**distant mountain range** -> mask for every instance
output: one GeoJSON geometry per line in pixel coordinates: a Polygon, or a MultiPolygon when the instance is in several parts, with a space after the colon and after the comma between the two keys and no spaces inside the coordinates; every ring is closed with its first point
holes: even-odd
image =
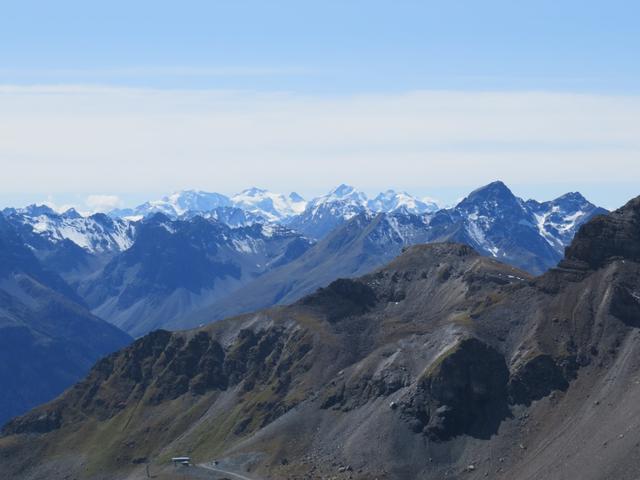
{"type": "MultiPolygon", "coordinates": [[[[565,246],[570,242],[580,226],[594,216],[607,212],[590,203],[579,194],[571,193],[549,202],[524,201],[518,198],[501,182],[494,182],[471,193],[454,208],[441,210],[430,214],[416,215],[401,211],[376,215],[364,209],[337,227],[298,258],[288,264],[266,274],[206,308],[182,318],[182,325],[187,327],[278,304],[288,304],[340,277],[352,277],[364,274],[382,265],[401,253],[404,248],[415,244],[451,241],[469,245],[482,254],[523,269],[534,274],[539,274],[556,265],[563,255],[565,246]]],[[[354,205],[349,201],[344,205],[354,205]]]]}
{"type": "Polygon", "coordinates": [[[218,193],[190,190],[173,193],[158,200],[146,202],[134,208],[113,210],[108,214],[117,218],[127,218],[137,220],[155,213],[161,213],[174,218],[210,212],[219,209],[239,209],[248,213],[250,220],[285,223],[298,216],[316,216],[322,207],[332,206],[338,209],[333,214],[349,219],[349,211],[367,209],[373,212],[383,212],[387,213],[402,210],[417,214],[435,211],[439,207],[432,201],[422,201],[404,192],[386,191],[370,201],[364,193],[357,191],[352,186],[342,185],[325,195],[314,199],[308,202],[295,192],[285,195],[258,188],[250,188],[230,197],[218,193]]]}
{"type": "Polygon", "coordinates": [[[578,193],[570,193],[545,203],[517,198],[502,182],[495,182],[474,191],[453,208],[443,209],[404,193],[389,190],[371,200],[351,186],[341,185],[327,194],[307,202],[296,194],[283,195],[252,188],[232,197],[199,191],[183,191],[129,210],[84,217],[72,209],[61,214],[42,206],[3,210],[4,216],[45,267],[59,274],[94,313],[136,336],[157,328],[185,328],[259,308],[292,302],[339,277],[357,276],[386,263],[411,244],[454,241],[470,245],[479,252],[538,275],[558,263],[580,225],[605,210],[592,204],[578,193]]]}

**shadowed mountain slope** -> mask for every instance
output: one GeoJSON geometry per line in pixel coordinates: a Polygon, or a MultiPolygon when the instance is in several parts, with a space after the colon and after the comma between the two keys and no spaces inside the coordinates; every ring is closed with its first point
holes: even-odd
{"type": "Polygon", "coordinates": [[[136,237],[132,246],[112,259],[103,269],[79,287],[79,292],[96,315],[106,319],[134,336],[142,335],[156,328],[181,328],[181,317],[195,309],[212,303],[270,270],[293,260],[306,251],[311,243],[302,236],[283,227],[258,224],[246,227],[232,228],[216,220],[197,217],[187,220],[172,220],[160,213],[138,224],[136,237]]]}
{"type": "Polygon", "coordinates": [[[97,359],[129,343],[131,339],[128,335],[93,315],[83,306],[76,302],[76,296],[60,277],[44,269],[28,247],[24,245],[16,233],[0,213],[0,327],[0,424],[27,410],[52,399],[83,376],[97,359]]]}

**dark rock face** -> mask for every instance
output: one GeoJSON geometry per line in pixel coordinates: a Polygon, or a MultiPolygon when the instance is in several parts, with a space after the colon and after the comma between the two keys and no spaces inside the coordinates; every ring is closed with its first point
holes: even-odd
{"type": "Polygon", "coordinates": [[[328,287],[319,289],[316,293],[305,298],[302,303],[307,306],[314,306],[323,309],[326,313],[329,320],[333,321],[355,315],[361,315],[376,303],[376,294],[371,288],[364,284],[353,280],[345,279],[340,279],[331,283],[328,287]]]}
{"type": "Polygon", "coordinates": [[[204,332],[200,332],[185,344],[175,339],[170,348],[163,351],[163,358],[159,361],[160,367],[163,363],[166,367],[155,383],[156,388],[149,402],[156,404],[168,399],[174,399],[190,391],[196,395],[202,395],[207,391],[215,389],[222,390],[226,388],[228,381],[223,370],[224,352],[221,345],[204,332]]]}
{"type": "Polygon", "coordinates": [[[538,400],[548,395],[555,390],[567,390],[569,383],[562,368],[556,363],[550,355],[539,355],[527,362],[512,375],[508,386],[510,403],[530,405],[532,401],[538,400]]]}
{"type": "Polygon", "coordinates": [[[501,421],[509,415],[507,391],[509,372],[503,357],[499,352],[476,339],[472,338],[463,340],[442,355],[420,381],[414,396],[408,405],[403,408],[403,412],[415,432],[421,431],[434,441],[443,441],[465,434],[478,438],[487,438],[496,432],[501,421]]]}
{"type": "Polygon", "coordinates": [[[566,251],[564,264],[567,265],[571,262],[579,262],[592,269],[600,268],[608,262],[615,259],[625,259],[638,262],[640,258],[640,207],[640,196],[629,202],[624,206],[608,215],[599,216],[581,227],[575,238],[566,251]]]}
{"type": "Polygon", "coordinates": [[[411,379],[407,372],[401,369],[393,368],[389,368],[381,371],[374,375],[365,374],[360,376],[353,382],[337,381],[333,381],[323,393],[321,404],[321,409],[332,409],[347,412],[365,405],[370,401],[382,397],[386,397],[411,384],[411,379]]]}
{"type": "Polygon", "coordinates": [[[612,294],[610,302],[610,313],[621,320],[626,324],[633,327],[640,327],[640,287],[629,283],[621,283],[613,286],[612,290],[612,294]]]}

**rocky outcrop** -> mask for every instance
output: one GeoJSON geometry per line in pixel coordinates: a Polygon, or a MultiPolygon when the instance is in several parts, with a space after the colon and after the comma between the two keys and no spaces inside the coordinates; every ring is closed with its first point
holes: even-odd
{"type": "Polygon", "coordinates": [[[376,294],[372,289],[363,283],[348,279],[340,279],[331,283],[328,287],[319,289],[316,293],[304,298],[301,303],[306,306],[320,308],[330,321],[334,321],[343,318],[364,314],[371,307],[376,303],[376,294]]]}
{"type": "Polygon", "coordinates": [[[570,246],[566,248],[565,259],[560,265],[569,265],[582,264],[591,269],[596,269],[615,259],[625,259],[637,262],[640,261],[640,210],[640,197],[636,197],[621,208],[607,215],[602,215],[595,218],[581,227],[570,246]]]}
{"type": "Polygon", "coordinates": [[[198,332],[190,338],[161,330],[156,331],[138,340],[121,352],[99,361],[84,381],[78,384],[65,396],[56,401],[53,408],[38,409],[7,424],[2,434],[33,433],[54,430],[88,416],[105,421],[129,406],[141,403],[152,406],[176,399],[186,394],[201,396],[211,391],[223,391],[239,384],[244,393],[269,384],[274,393],[269,414],[270,421],[286,410],[278,410],[278,401],[283,398],[295,373],[310,368],[302,361],[313,345],[298,332],[285,332],[281,329],[273,328],[259,331],[241,330],[236,339],[226,349],[206,331],[198,332]]]}
{"type": "Polygon", "coordinates": [[[568,380],[566,373],[554,360],[550,355],[540,354],[531,359],[518,368],[511,376],[508,386],[509,397],[510,403],[530,405],[534,401],[545,397],[555,390],[567,390],[570,378],[568,380]]]}
{"type": "Polygon", "coordinates": [[[500,423],[509,413],[507,402],[507,388],[509,373],[503,355],[475,338],[468,338],[461,341],[437,358],[419,380],[418,384],[409,401],[402,409],[404,416],[409,420],[414,431],[423,433],[433,440],[440,441],[448,440],[456,436],[465,434],[479,438],[486,438],[496,432],[500,423]]]}

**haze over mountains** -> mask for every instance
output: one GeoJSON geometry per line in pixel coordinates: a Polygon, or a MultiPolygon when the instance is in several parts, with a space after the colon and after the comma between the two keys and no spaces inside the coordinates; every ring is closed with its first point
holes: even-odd
{"type": "MultiPolygon", "coordinates": [[[[35,480],[52,476],[88,478],[144,478],[146,464],[160,474],[172,455],[190,455],[195,463],[218,461],[218,467],[254,478],[430,478],[522,480],[579,478],[633,480],[640,468],[637,446],[640,441],[640,387],[636,376],[640,365],[640,196],[617,211],[591,219],[579,229],[558,266],[536,277],[460,243],[439,242],[411,247],[387,265],[359,278],[339,279],[288,306],[271,308],[184,332],[155,331],[99,362],[86,378],[52,402],[6,424],[0,443],[1,471],[35,480]]],[[[498,224],[512,229],[496,229],[494,239],[507,238],[506,233],[517,234],[528,225],[513,222],[523,210],[540,219],[531,228],[548,224],[561,231],[560,216],[544,217],[542,205],[503,199],[504,185],[493,185],[470,194],[457,212],[465,215],[456,230],[466,231],[468,225],[482,226],[492,233],[498,224]],[[496,219],[486,217],[496,204],[505,207],[496,219]]],[[[455,211],[440,213],[454,226],[455,211]]],[[[508,243],[491,240],[493,246],[503,250],[508,243]]],[[[345,227],[367,218],[357,215],[345,227]]],[[[563,200],[583,202],[575,194],[563,200]]]]}

